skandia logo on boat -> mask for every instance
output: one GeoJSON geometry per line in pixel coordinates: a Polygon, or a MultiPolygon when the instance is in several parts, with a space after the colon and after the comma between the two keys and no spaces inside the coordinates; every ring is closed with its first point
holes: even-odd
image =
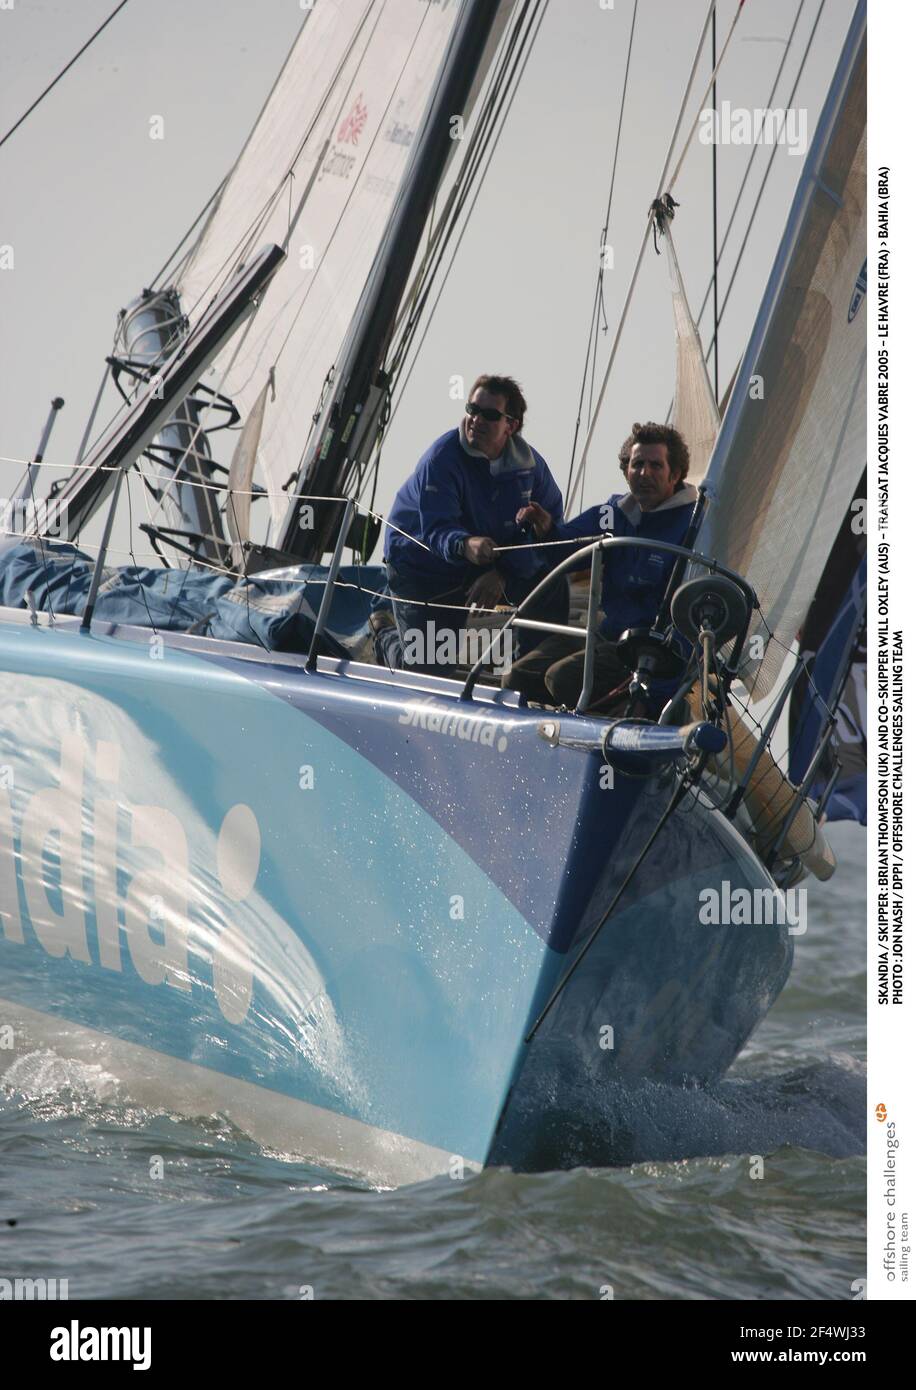
{"type": "Polygon", "coordinates": [[[510,723],[493,720],[483,715],[457,715],[447,708],[438,707],[433,700],[427,700],[408,707],[399,717],[399,724],[477,744],[503,753],[508,745],[507,734],[511,728],[510,723]]]}
{"type": "Polygon", "coordinates": [[[254,890],[261,859],[261,833],[253,810],[242,802],[227,809],[212,845],[216,871],[203,879],[204,868],[193,857],[204,849],[199,837],[195,847],[180,817],[166,806],[133,803],[119,789],[121,747],[100,739],[93,750],[80,734],[70,733],[61,738],[59,771],[50,784],[24,792],[16,787],[9,764],[0,765],[0,941],[26,945],[25,923],[47,955],[122,974],[129,966],[147,986],[166,986],[189,995],[196,984],[212,990],[222,1017],[236,1026],[248,1017],[254,986],[254,962],[246,937],[235,919],[254,890]],[[19,803],[18,848],[14,831],[13,791],[19,803]],[[14,866],[18,864],[26,910],[22,911],[14,866]],[[200,882],[208,884],[206,898],[201,897],[200,882]]]}

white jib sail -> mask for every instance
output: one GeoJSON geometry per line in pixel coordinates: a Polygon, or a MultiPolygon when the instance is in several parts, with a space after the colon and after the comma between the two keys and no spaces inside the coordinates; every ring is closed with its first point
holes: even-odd
{"type": "Polygon", "coordinates": [[[836,534],[844,523],[851,523],[850,509],[866,455],[866,316],[861,311],[866,250],[866,81],[864,3],[856,13],[802,176],[763,302],[730,399],[708,473],[711,501],[696,548],[744,575],[758,593],[763,618],[754,620],[742,678],[755,701],[771,691],[811,602],[836,534]]]}
{"type": "Polygon", "coordinates": [[[687,443],[690,454],[689,481],[696,484],[705,476],[720,424],[720,418],[710,381],[700,337],[691,313],[675,248],[670,224],[664,238],[666,246],[673,307],[676,348],[676,370],[672,422],[687,443]]]}
{"type": "Polygon", "coordinates": [[[246,419],[235,448],[228,475],[226,501],[226,527],[232,546],[232,564],[238,570],[244,568],[245,554],[244,547],[250,536],[250,521],[254,476],[268,396],[273,384],[269,381],[262,389],[246,419]]]}
{"type": "MultiPolygon", "coordinates": [[[[179,281],[182,305],[193,321],[231,270],[265,242],[288,243],[288,260],[280,269],[234,363],[235,343],[229,343],[206,380],[231,397],[245,421],[275,367],[276,397],[265,410],[258,455],[270,496],[272,531],[283,525],[289,501],[282,489],[294,476],[329,374],[347,330],[385,228],[420,123],[459,10],[458,0],[317,0],[179,281]]],[[[504,3],[491,42],[491,54],[509,14],[504,3]]]]}

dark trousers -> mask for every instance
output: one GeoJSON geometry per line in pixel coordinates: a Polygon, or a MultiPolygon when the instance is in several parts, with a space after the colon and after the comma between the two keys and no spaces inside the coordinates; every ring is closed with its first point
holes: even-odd
{"type": "MultiPolygon", "coordinates": [[[[457,662],[447,660],[451,649],[462,650],[461,634],[469,629],[468,590],[486,568],[468,566],[456,585],[445,586],[440,582],[402,573],[388,565],[389,589],[393,599],[396,627],[383,630],[376,639],[377,655],[392,669],[407,669],[447,676],[453,674],[457,662]],[[423,642],[417,644],[417,633],[422,634],[423,642]],[[422,659],[416,659],[420,646],[422,659]]],[[[562,624],[568,622],[569,594],[566,576],[561,576],[526,609],[524,616],[562,624]]],[[[507,599],[515,607],[551,572],[546,568],[529,577],[510,576],[503,581],[507,599]]],[[[537,644],[539,634],[520,628],[517,635],[518,649],[523,655],[537,644]]],[[[492,632],[502,627],[510,614],[488,614],[486,626],[492,632]]]]}
{"type": "MultiPolygon", "coordinates": [[[[536,702],[574,708],[579,700],[584,680],[585,640],[579,642],[561,635],[546,635],[533,650],[521,656],[503,678],[503,685],[521,692],[536,702]]],[[[598,702],[622,684],[629,681],[631,673],[618,656],[615,644],[598,635],[596,641],[591,704],[598,702]]]]}

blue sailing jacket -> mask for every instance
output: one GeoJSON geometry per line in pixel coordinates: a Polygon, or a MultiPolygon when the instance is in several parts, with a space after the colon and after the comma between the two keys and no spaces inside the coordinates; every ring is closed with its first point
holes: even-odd
{"type": "MultiPolygon", "coordinates": [[[[628,628],[652,626],[677,557],[643,547],[613,547],[606,554],[601,606],[605,616],[600,633],[612,641],[628,628]]],[[[548,538],[552,540],[583,540],[609,534],[617,536],[639,536],[681,545],[686,534],[697,496],[696,488],[689,484],[683,484],[669,500],[653,510],[643,511],[632,494],[613,495],[607,502],[590,508],[569,521],[555,526],[548,538]]],[[[558,558],[567,552],[557,549],[558,558]]]]}
{"type": "MultiPolygon", "coordinates": [[[[457,427],[436,439],[397,493],[388,518],[394,527],[424,542],[429,551],[388,527],[383,551],[386,562],[401,574],[457,585],[470,567],[463,554],[464,540],[471,535],[489,536],[499,545],[523,544],[527,539],[515,522],[516,512],[530,501],[539,502],[559,524],[562,517],[562,495],[544,459],[516,433],[504,453],[494,462],[465,448],[457,427]]],[[[502,553],[497,559],[497,567],[508,576],[529,577],[546,564],[550,552],[522,549],[515,553],[502,553]]]]}

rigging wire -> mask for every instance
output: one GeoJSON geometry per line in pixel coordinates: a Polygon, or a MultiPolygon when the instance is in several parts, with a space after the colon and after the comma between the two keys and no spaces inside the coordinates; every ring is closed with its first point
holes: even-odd
{"type": "MultiPolygon", "coordinates": [[[[175,247],[150,283],[150,288],[155,290],[158,286],[158,282],[164,277],[172,263],[178,257],[179,253],[199,224],[220,198],[231,176],[231,171],[221,181],[190,226],[186,230],[175,247]]],[[[174,277],[177,281],[196,247],[196,242],[178,263],[174,277]]]]}
{"type": "Polygon", "coordinates": [[[14,124],[0,139],[0,147],[8,141],[15,132],[72,67],[128,2],[128,0],[121,1],[66,65],[46,87],[14,124]]]}
{"type": "MultiPolygon", "coordinates": [[[[767,635],[767,646],[771,641],[787,655],[793,657],[798,662],[804,660],[798,650],[788,646],[776,634],[770,627],[762,610],[760,610],[760,622],[767,635]]],[[[826,716],[832,717],[832,713],[814,682],[810,671],[807,678],[809,687],[813,695],[815,703],[819,705],[826,716]]]]}
{"type": "Polygon", "coordinates": [[[403,325],[396,348],[389,359],[389,368],[392,378],[396,377],[428,298],[433,283],[486,154],[493,142],[495,126],[505,105],[508,90],[515,78],[519,62],[530,39],[536,13],[543,0],[523,0],[512,34],[507,41],[483,103],[481,116],[473,133],[464,158],[411,290],[409,313],[400,315],[397,323],[403,325]],[[528,31],[523,32],[529,12],[528,31]]]}
{"type": "Polygon", "coordinates": [[[487,87],[479,103],[480,115],[474,124],[459,171],[449,191],[443,210],[437,219],[431,214],[426,248],[413,280],[396,315],[392,340],[396,344],[394,354],[389,360],[389,378],[397,376],[417,319],[422,311],[421,294],[436,273],[473,179],[492,134],[492,129],[499,112],[499,103],[506,80],[506,73],[517,46],[531,0],[523,0],[512,31],[504,30],[487,76],[487,87]]]}
{"type": "MultiPolygon", "coordinates": [[[[285,185],[293,177],[296,166],[321,119],[326,115],[327,108],[340,78],[353,53],[369,15],[377,0],[370,0],[326,87],[316,110],[291,160],[287,171],[279,181],[260,208],[243,229],[239,236],[192,306],[185,312],[191,317],[206,299],[213,296],[231,276],[233,268],[246,253],[282,196],[285,185]]],[[[248,145],[248,140],[225,181],[231,178],[248,145]]],[[[359,62],[368,50],[368,44],[359,62]]]]}
{"type": "MultiPolygon", "coordinates": [[[[376,494],[383,441],[396,409],[392,398],[435,281],[485,156],[486,162],[464,224],[457,240],[412,364],[407,370],[397,404],[402,398],[451,269],[492,158],[495,126],[503,115],[494,139],[498,141],[527,61],[526,46],[534,43],[544,12],[534,25],[541,0],[524,0],[511,34],[502,40],[502,50],[491,69],[487,89],[481,102],[481,115],[475,125],[459,172],[450,190],[442,213],[430,232],[421,263],[395,321],[394,345],[387,362],[387,405],[378,433],[375,456],[370,466],[358,473],[356,485],[360,497],[370,486],[373,503],[376,494]],[[527,32],[523,32],[529,8],[532,15],[527,32]]],[[[348,490],[353,475],[350,469],[343,490],[348,490]]]]}
{"type": "MultiPolygon", "coordinates": [[[[29,491],[33,512],[33,516],[37,514],[35,510],[34,475],[31,465],[28,470],[28,475],[29,491]]],[[[38,534],[38,539],[39,547],[42,559],[42,564],[46,567],[48,562],[45,554],[43,538],[39,530],[38,534]]],[[[48,591],[47,596],[48,607],[52,623],[54,619],[54,612],[50,596],[50,591],[48,591]]]]}
{"type": "MultiPolygon", "coordinates": [[[[744,0],[738,0],[738,5],[719,58],[713,69],[697,108],[696,114],[684,140],[679,158],[669,179],[665,179],[664,174],[656,197],[666,191],[670,192],[675,185],[687,156],[692,138],[704,109],[706,101],[715,85],[743,9],[744,0]]],[[[703,34],[704,40],[706,30],[715,17],[716,0],[714,0],[703,34]]],[[[700,53],[698,48],[697,60],[694,65],[695,73],[700,53]]]]}
{"type": "MultiPolygon", "coordinates": [[[[94,401],[81,438],[76,458],[76,465],[82,464],[89,438],[98,412],[111,369],[110,364],[106,358],[105,366],[94,401]]],[[[120,318],[115,330],[109,357],[113,355],[116,347],[120,329],[120,318]]]]}
{"type": "MultiPolygon", "coordinates": [[[[302,36],[305,25],[313,12],[312,8],[308,7],[304,18],[294,41],[267,95],[243,145],[232,165],[212,197],[187,231],[157,276],[158,280],[204,215],[218,200],[234,173],[250,142],[252,135],[269,104],[291,59],[292,55],[302,36]]],[[[182,276],[197,248],[197,241],[189,249],[176,269],[175,276],[176,280],[182,276]]],[[[202,240],[203,232],[198,240],[202,240]]],[[[370,5],[375,1],[369,0],[370,5]]]]}
{"type": "MultiPolygon", "coordinates": [[[[581,485],[583,489],[589,452],[630,308],[636,284],[654,223],[651,214],[647,219],[633,272],[629,284],[597,401],[578,467],[569,493],[572,497],[581,485]]],[[[684,92],[664,163],[656,194],[656,201],[665,192],[673,188],[681,169],[703,106],[711,86],[711,80],[706,88],[687,136],[680,156],[669,180],[668,171],[704,47],[716,0],[711,0],[684,92]]],[[[717,74],[727,53],[743,4],[741,0],[713,76],[717,74]]]]}
{"type": "MultiPolygon", "coordinates": [[[[179,515],[184,515],[180,500],[168,496],[170,488],[183,486],[192,480],[179,477],[179,471],[185,464],[204,428],[204,424],[215,405],[217,399],[222,393],[224,383],[247,339],[248,334],[256,318],[256,312],[250,314],[240,335],[230,358],[223,370],[216,388],[201,412],[190,440],[180,457],[174,463],[171,483],[161,490],[154,513],[161,511],[167,500],[177,508],[179,515]]],[[[202,539],[215,543],[218,546],[225,544],[224,538],[212,533],[202,539]]],[[[222,484],[216,484],[217,490],[222,490],[222,484]]]]}
{"type": "MultiPolygon", "coordinates": [[[[760,144],[754,143],[732,206],[732,210],[718,249],[718,257],[706,287],[695,321],[699,326],[714,287],[716,271],[723,258],[760,144]]],[[[766,109],[772,109],[774,99],[806,1],[800,0],[788,37],[783,44],[783,52],[765,104],[766,109]]],[[[823,7],[822,0],[787,105],[790,106],[802,74],[823,7]]],[[[773,164],[772,156],[763,176],[754,210],[751,215],[749,226],[752,221],[761,197],[766,187],[773,164]]],[[[726,289],[726,301],[741,262],[740,254],[729,277],[726,289]]],[[[722,309],[714,313],[713,334],[716,334],[724,313],[724,303],[722,309]]],[[[666,416],[666,421],[670,421],[673,404],[672,396],[666,416]]],[[[704,359],[708,362],[711,348],[707,348],[704,359]]]]}
{"type": "MultiPolygon", "coordinates": [[[[541,0],[536,0],[527,32],[519,42],[513,35],[513,45],[518,44],[519,54],[515,59],[515,67],[506,80],[506,92],[501,96],[502,108],[497,108],[486,142],[473,172],[477,186],[460,231],[455,238],[450,259],[442,275],[437,294],[428,312],[425,325],[413,353],[413,358],[408,367],[406,360],[431,293],[435,275],[439,272],[446,249],[445,244],[430,275],[427,290],[413,321],[404,331],[410,336],[398,352],[398,365],[393,373],[391,389],[400,383],[400,391],[391,408],[391,420],[395,416],[415,368],[484,183],[497,146],[546,12],[546,8],[538,9],[541,0]],[[499,129],[492,133],[498,115],[499,129]],[[477,171],[482,163],[484,167],[478,178],[477,171]],[[514,88],[507,90],[514,81],[514,88]]],[[[459,217],[470,194],[471,180],[468,179],[448,231],[449,239],[454,236],[459,217]]]]}
{"type": "Polygon", "coordinates": [[[607,316],[604,308],[603,287],[605,264],[605,251],[609,231],[624,113],[639,0],[634,0],[623,84],[618,114],[615,144],[605,218],[601,234],[599,265],[585,360],[571,451],[564,509],[569,506],[571,500],[570,493],[587,379],[591,361],[591,386],[589,402],[589,419],[593,397],[594,377],[597,359],[599,312],[604,318],[604,327],[602,331],[607,332],[607,316]]]}
{"type": "MultiPolygon", "coordinates": [[[[326,242],[324,250],[310,277],[299,305],[285,336],[277,351],[272,365],[275,370],[305,307],[310,293],[318,281],[318,275],[330,250],[337,232],[360,185],[358,178],[351,187],[326,242]]],[[[364,169],[382,133],[387,115],[396,96],[403,75],[412,57],[429,10],[425,9],[423,13],[397,78],[391,89],[388,101],[364,158],[364,169]]],[[[341,99],[335,119],[336,123],[347,104],[360,69],[358,64],[349,86],[341,99]]],[[[293,228],[298,221],[312,187],[308,187],[292,218],[287,243],[293,228]]],[[[296,290],[282,306],[276,306],[275,319],[295,296],[296,290]]],[[[381,11],[376,26],[381,19],[381,11]]],[[[370,50],[367,43],[366,53],[370,50]]]]}
{"type": "MultiPolygon", "coordinates": [[[[718,262],[722,259],[758,151],[762,146],[753,142],[747,164],[733,204],[731,213],[719,246],[718,262]]],[[[788,37],[783,44],[783,52],[765,104],[765,109],[771,109],[777,88],[779,84],[806,1],[800,0],[788,37]]],[[[706,308],[714,282],[711,275],[696,318],[698,324],[706,308]]],[[[763,176],[765,185],[769,170],[763,176]]],[[[815,19],[815,29],[820,16],[815,19]]]]}
{"type": "Polygon", "coordinates": [[[563,974],[525,1037],[525,1042],[529,1044],[615,909],[661,831],[683,798],[688,785],[686,779],[680,778],[668,803],[655,825],[646,842],[602,916],[592,930],[572,963],[563,974]]]}
{"type": "MultiPolygon", "coordinates": [[[[746,229],[720,311],[720,320],[724,315],[735,281],[736,275],[745,251],[764,189],[778,149],[778,143],[774,142],[765,174],[753,206],[746,229]]],[[[800,66],[788,98],[786,109],[790,108],[806,65],[826,0],[821,0],[803,55],[800,66]]]]}
{"type": "MultiPolygon", "coordinates": [[[[132,537],[134,531],[133,522],[132,501],[130,487],[129,468],[125,473],[128,513],[128,525],[129,547],[132,562],[135,568],[139,568],[135,557],[132,537]]],[[[138,582],[138,586],[142,594],[150,624],[154,634],[158,635],[158,630],[150,609],[145,586],[142,582],[138,582]]],[[[173,604],[173,617],[175,607],[173,604]]]]}
{"type": "MultiPolygon", "coordinates": [[[[491,88],[478,126],[473,135],[465,158],[411,289],[407,317],[401,316],[403,325],[391,351],[388,361],[389,390],[392,394],[401,376],[407,356],[426,308],[434,284],[461,217],[486,152],[491,148],[494,128],[505,100],[507,85],[514,75],[514,71],[506,78],[511,61],[518,63],[518,37],[528,5],[527,0],[515,30],[504,54],[501,68],[491,88]]],[[[453,254],[445,278],[454,260],[453,254]]],[[[392,406],[391,419],[396,408],[392,406]]]]}
{"type": "MultiPolygon", "coordinates": [[[[713,396],[717,409],[719,400],[719,353],[718,326],[720,317],[718,307],[718,266],[719,262],[718,239],[718,188],[717,155],[718,141],[714,138],[711,143],[712,147],[712,228],[713,330],[712,341],[714,352],[713,396]]],[[[712,19],[711,35],[712,51],[712,66],[715,74],[716,68],[716,12],[714,8],[712,19]]],[[[716,123],[718,119],[717,86],[714,79],[712,86],[712,107],[716,123]]]]}

